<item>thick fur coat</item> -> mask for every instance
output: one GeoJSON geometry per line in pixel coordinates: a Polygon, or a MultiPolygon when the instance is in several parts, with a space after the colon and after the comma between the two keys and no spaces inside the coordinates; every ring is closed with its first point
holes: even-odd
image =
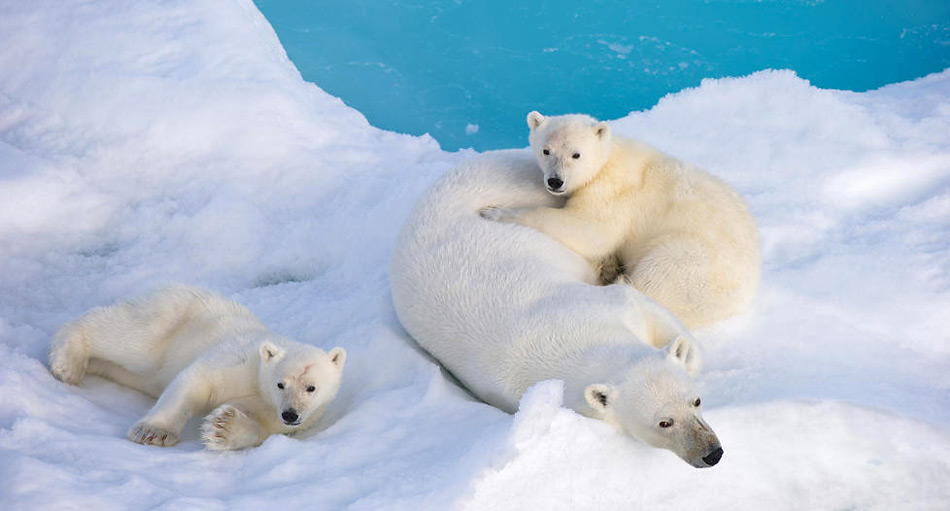
{"type": "Polygon", "coordinates": [[[602,280],[614,280],[618,273],[643,293],[663,305],[691,328],[706,325],[746,310],[755,294],[760,272],[760,246],[755,222],[743,198],[723,181],[696,166],[676,159],[638,141],[612,135],[609,125],[584,115],[545,116],[533,111],[528,117],[531,147],[541,168],[537,175],[550,194],[567,198],[563,205],[530,207],[489,207],[482,216],[499,221],[513,222],[540,230],[603,269],[602,280]]]}
{"type": "Polygon", "coordinates": [[[700,416],[700,402],[688,374],[699,370],[699,352],[691,335],[677,317],[627,284],[600,286],[598,271],[584,258],[542,232],[518,225],[495,222],[481,217],[478,212],[487,205],[510,207],[562,206],[564,200],[546,192],[537,178],[538,164],[527,151],[502,151],[465,162],[438,181],[417,203],[395,244],[390,273],[395,312],[411,336],[482,400],[511,413],[516,410],[520,396],[535,382],[557,378],[565,381],[565,404],[588,416],[605,420],[627,434],[671,450],[696,467],[713,465],[723,453],[718,440],[700,416]]]}
{"type": "Polygon", "coordinates": [[[316,422],[337,394],[346,353],[341,347],[326,353],[315,347],[286,339],[268,330],[247,308],[217,293],[179,284],[130,301],[93,309],[60,329],[50,346],[50,368],[56,377],[69,384],[79,384],[87,374],[102,376],[157,398],[155,406],[127,432],[130,441],[161,446],[176,445],[186,424],[193,416],[213,410],[203,421],[201,432],[205,446],[214,450],[234,450],[258,445],[273,433],[289,434],[306,429],[316,422]]]}

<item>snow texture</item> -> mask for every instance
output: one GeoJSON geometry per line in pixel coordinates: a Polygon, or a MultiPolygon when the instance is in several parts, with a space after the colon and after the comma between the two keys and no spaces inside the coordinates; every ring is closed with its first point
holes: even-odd
{"type": "Polygon", "coordinates": [[[640,138],[725,178],[748,198],[763,235],[765,265],[761,287],[751,312],[696,333],[705,348],[706,370],[701,377],[705,415],[722,440],[726,456],[714,469],[694,470],[668,452],[645,447],[561,406],[558,382],[536,385],[513,417],[470,398],[418,349],[397,323],[390,300],[386,269],[393,240],[415,199],[443,172],[474,153],[444,153],[434,140],[377,130],[359,113],[302,79],[252,1],[11,0],[0,4],[0,507],[11,510],[62,509],[574,510],[655,509],[677,510],[950,509],[950,71],[864,93],[816,89],[789,71],[764,71],[736,79],[709,80],[612,123],[617,133],[640,138]],[[319,428],[304,437],[271,436],[260,448],[225,454],[203,450],[194,424],[174,448],[145,447],[125,440],[125,430],[152,405],[146,396],[97,378],[72,388],[54,379],[46,368],[48,341],[59,326],[89,309],[175,281],[214,288],[244,303],[275,331],[322,348],[344,345],[349,357],[340,394],[319,428]]]}

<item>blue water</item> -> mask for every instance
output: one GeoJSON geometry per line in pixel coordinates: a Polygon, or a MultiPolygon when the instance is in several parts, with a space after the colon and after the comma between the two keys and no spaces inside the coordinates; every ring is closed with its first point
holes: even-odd
{"type": "Polygon", "coordinates": [[[611,120],[654,105],[665,94],[698,85],[703,78],[745,75],[764,68],[789,68],[818,87],[863,91],[950,68],[950,0],[781,1],[691,0],[546,1],[530,7],[513,0],[398,1],[362,0],[254,0],[274,28],[303,77],[358,109],[377,127],[412,134],[430,133],[445,149],[521,147],[527,145],[526,112],[536,109],[548,114],[580,112],[611,120]]]}

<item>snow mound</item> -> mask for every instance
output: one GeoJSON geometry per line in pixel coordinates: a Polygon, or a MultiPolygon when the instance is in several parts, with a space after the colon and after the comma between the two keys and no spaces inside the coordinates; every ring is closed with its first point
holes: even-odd
{"type": "Polygon", "coordinates": [[[666,452],[647,448],[560,407],[557,383],[544,383],[526,397],[514,418],[470,398],[415,346],[398,324],[390,302],[387,271],[391,243],[416,198],[442,173],[472,153],[445,153],[433,140],[385,132],[368,125],[363,116],[301,78],[251,0],[146,2],[39,0],[0,4],[0,364],[0,501],[5,509],[433,509],[840,509],[942,509],[950,504],[950,71],[860,94],[817,89],[788,71],[765,71],[741,78],[708,81],[613,123],[619,133],[635,136],[724,177],[749,199],[763,234],[766,261],[759,298],[750,313],[697,333],[706,348],[705,411],[727,453],[718,467],[697,472],[666,452]],[[59,325],[90,309],[171,281],[210,286],[244,303],[276,332],[325,348],[341,344],[349,351],[342,391],[319,428],[306,437],[271,437],[259,448],[223,455],[202,450],[194,424],[177,447],[159,450],[125,441],[124,432],[152,404],[145,396],[94,377],[77,388],[57,382],[45,368],[48,341],[59,325]]]}

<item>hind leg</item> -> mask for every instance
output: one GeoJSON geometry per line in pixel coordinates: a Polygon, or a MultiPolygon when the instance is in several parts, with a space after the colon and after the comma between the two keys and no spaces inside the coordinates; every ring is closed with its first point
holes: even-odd
{"type": "Polygon", "coordinates": [[[49,361],[50,369],[56,378],[71,385],[78,385],[82,380],[89,364],[90,352],[89,340],[82,325],[78,321],[66,325],[59,330],[52,341],[49,352],[49,361]]]}
{"type": "Polygon", "coordinates": [[[718,286],[713,277],[714,254],[701,240],[685,235],[676,235],[657,240],[638,260],[626,262],[629,280],[637,289],[665,307],[691,329],[714,321],[724,316],[718,294],[718,286]]]}
{"type": "Polygon", "coordinates": [[[74,321],[62,327],[52,340],[49,355],[50,369],[56,377],[69,384],[79,384],[87,373],[114,379],[135,389],[154,395],[156,390],[147,384],[165,362],[165,352],[177,333],[189,326],[188,296],[154,294],[138,299],[92,309],[74,321]]]}
{"type": "Polygon", "coordinates": [[[134,347],[119,343],[132,332],[129,325],[133,324],[130,318],[129,309],[126,305],[120,304],[107,307],[100,307],[92,309],[76,320],[63,326],[55,335],[50,345],[49,356],[50,371],[61,381],[74,385],[79,384],[87,373],[97,374],[109,377],[108,373],[103,374],[96,371],[103,365],[96,363],[99,359],[121,365],[120,358],[127,357],[134,347]]]}

